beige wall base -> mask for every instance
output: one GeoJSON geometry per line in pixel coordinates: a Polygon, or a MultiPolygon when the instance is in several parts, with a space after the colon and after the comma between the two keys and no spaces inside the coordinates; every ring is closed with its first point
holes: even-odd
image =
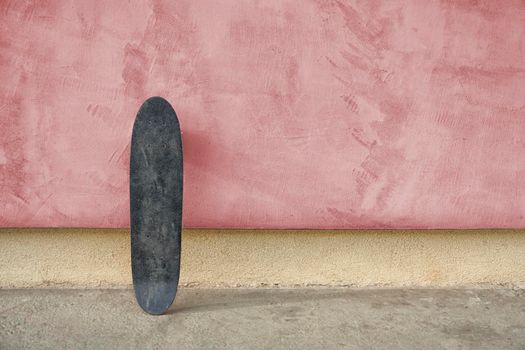
{"type": "MultiPolygon", "coordinates": [[[[216,287],[301,286],[314,285],[367,287],[372,286],[398,287],[491,286],[525,286],[525,230],[435,230],[431,231],[403,230],[394,231],[360,230],[330,231],[292,230],[220,230],[188,229],[183,232],[181,285],[199,287],[216,287]]],[[[131,285],[130,257],[130,240],[128,230],[100,229],[0,229],[0,288],[47,287],[127,287],[131,285]]]]}

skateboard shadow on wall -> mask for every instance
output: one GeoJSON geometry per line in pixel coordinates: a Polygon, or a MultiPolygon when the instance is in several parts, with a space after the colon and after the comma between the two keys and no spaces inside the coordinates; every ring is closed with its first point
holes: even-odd
{"type": "MultiPolygon", "coordinates": [[[[181,125],[183,149],[184,167],[185,175],[187,175],[188,171],[192,172],[197,172],[198,175],[205,173],[211,156],[212,156],[211,148],[212,142],[209,138],[200,133],[193,131],[189,131],[181,125]]],[[[185,176],[185,185],[188,185],[187,178],[185,176]]],[[[199,182],[199,188],[201,185],[199,182]]]]}
{"type": "Polygon", "coordinates": [[[217,157],[217,153],[214,149],[213,142],[206,133],[197,131],[189,131],[181,124],[182,132],[183,153],[184,163],[183,227],[188,225],[186,218],[192,216],[192,227],[195,222],[207,222],[208,218],[189,208],[195,208],[195,204],[206,202],[208,194],[213,193],[213,179],[216,175],[210,173],[209,168],[213,157],[217,157]],[[189,207],[189,202],[195,203],[189,207]]]}

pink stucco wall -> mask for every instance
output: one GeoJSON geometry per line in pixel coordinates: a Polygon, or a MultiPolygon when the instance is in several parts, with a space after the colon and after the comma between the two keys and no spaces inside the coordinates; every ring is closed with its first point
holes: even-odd
{"type": "Polygon", "coordinates": [[[131,128],[137,109],[147,96],[162,95],[174,105],[182,124],[185,153],[185,227],[269,227],[278,228],[525,227],[525,1],[315,1],[311,0],[219,1],[0,1],[0,226],[46,226],[125,227],[129,225],[128,169],[131,128]]]}

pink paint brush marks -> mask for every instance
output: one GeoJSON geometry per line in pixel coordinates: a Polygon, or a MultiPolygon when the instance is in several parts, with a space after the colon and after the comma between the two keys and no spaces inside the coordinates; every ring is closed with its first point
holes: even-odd
{"type": "Polygon", "coordinates": [[[434,228],[525,227],[525,2],[508,0],[504,6],[496,1],[241,1],[58,1],[0,2],[0,226],[97,227],[129,227],[129,147],[132,123],[140,105],[148,96],[161,95],[171,102],[179,115],[183,133],[185,165],[184,223],[186,227],[341,228],[434,228]]]}

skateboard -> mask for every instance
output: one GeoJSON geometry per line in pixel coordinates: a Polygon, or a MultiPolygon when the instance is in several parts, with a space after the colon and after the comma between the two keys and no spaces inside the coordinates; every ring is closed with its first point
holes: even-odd
{"type": "Polygon", "coordinates": [[[152,97],[145,101],[137,114],[133,128],[131,144],[130,171],[130,210],[131,232],[131,258],[133,285],[137,302],[146,313],[157,315],[165,313],[174,301],[177,292],[180,268],[182,213],[183,179],[183,164],[182,141],[179,122],[176,114],[170,103],[160,97],[152,97]]]}

